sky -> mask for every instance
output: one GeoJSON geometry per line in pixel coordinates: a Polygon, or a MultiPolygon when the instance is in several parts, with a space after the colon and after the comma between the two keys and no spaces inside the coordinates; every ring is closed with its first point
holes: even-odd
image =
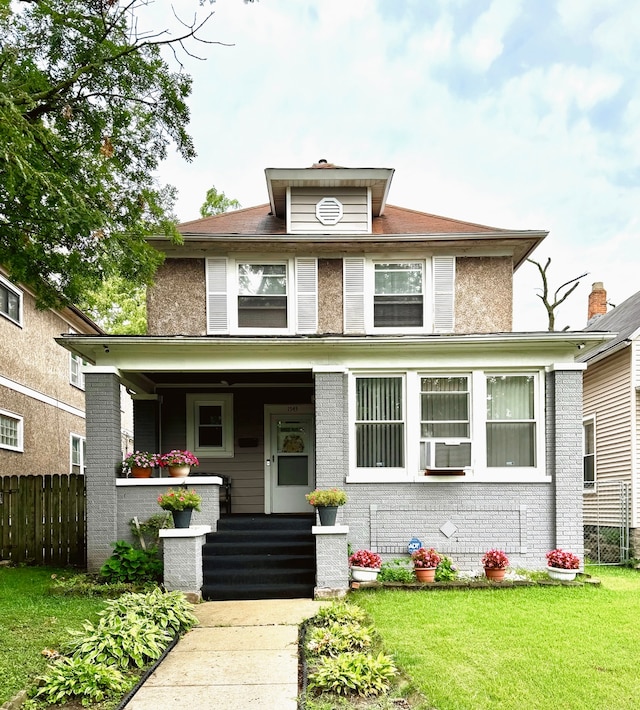
{"type": "MultiPolygon", "coordinates": [[[[543,264],[550,257],[549,280],[552,289],[586,272],[577,289],[556,312],[556,329],[580,330],[586,324],[588,295],[594,282],[603,281],[610,303],[618,305],[640,288],[640,85],[640,3],[627,0],[261,0],[221,0],[199,7],[197,0],[175,0],[182,19],[214,13],[200,33],[207,40],[220,43],[191,47],[202,60],[182,55],[183,67],[193,78],[190,130],[198,155],[190,164],[171,153],[157,176],[178,188],[176,213],[181,222],[197,218],[207,190],[211,185],[248,207],[268,202],[264,168],[308,167],[322,158],[339,166],[394,168],[395,172],[387,203],[500,228],[550,231],[532,257],[543,264]]],[[[539,296],[541,281],[535,265],[523,264],[514,276],[514,331],[547,330],[547,315],[539,296]]],[[[155,0],[153,19],[177,33],[168,0],[155,0]]]]}

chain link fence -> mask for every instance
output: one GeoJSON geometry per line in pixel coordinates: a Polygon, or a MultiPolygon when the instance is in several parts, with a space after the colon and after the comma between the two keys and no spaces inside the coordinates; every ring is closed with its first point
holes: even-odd
{"type": "Polygon", "coordinates": [[[596,483],[592,491],[584,495],[584,534],[585,560],[593,564],[606,565],[619,565],[628,562],[630,557],[630,484],[622,481],[605,481],[596,483]]]}

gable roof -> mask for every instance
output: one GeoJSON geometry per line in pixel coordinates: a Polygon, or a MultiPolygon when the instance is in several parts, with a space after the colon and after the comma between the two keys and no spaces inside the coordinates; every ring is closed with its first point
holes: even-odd
{"type": "Polygon", "coordinates": [[[577,358],[580,362],[589,362],[602,357],[629,345],[636,332],[640,330],[640,290],[607,313],[592,320],[583,330],[590,332],[616,332],[616,337],[606,342],[584,355],[577,358]]]}

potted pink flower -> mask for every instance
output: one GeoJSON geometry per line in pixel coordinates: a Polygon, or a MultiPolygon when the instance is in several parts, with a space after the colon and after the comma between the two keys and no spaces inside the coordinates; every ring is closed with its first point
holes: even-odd
{"type": "Polygon", "coordinates": [[[426,548],[422,547],[411,553],[411,557],[414,568],[414,572],[418,581],[432,583],[435,579],[435,571],[442,558],[433,548],[426,548]]]}
{"type": "Polygon", "coordinates": [[[562,581],[573,581],[580,566],[580,561],[578,556],[571,552],[558,548],[546,553],[547,565],[547,573],[551,579],[562,581]]]}
{"type": "Polygon", "coordinates": [[[495,581],[502,581],[505,575],[507,567],[509,566],[509,559],[504,551],[495,548],[487,551],[483,556],[481,560],[481,563],[484,568],[485,576],[489,579],[495,581]]]}
{"type": "Polygon", "coordinates": [[[358,550],[349,557],[349,562],[351,570],[352,579],[355,581],[376,581],[382,562],[381,556],[377,553],[366,549],[364,550],[358,550]]]}
{"type": "Polygon", "coordinates": [[[159,456],[159,465],[168,469],[170,476],[177,477],[185,477],[189,474],[191,466],[197,466],[199,462],[198,458],[191,452],[187,450],[172,450],[159,456]]]}

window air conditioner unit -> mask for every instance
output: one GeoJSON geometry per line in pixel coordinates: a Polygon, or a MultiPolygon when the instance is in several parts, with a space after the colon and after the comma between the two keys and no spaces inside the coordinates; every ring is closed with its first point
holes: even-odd
{"type": "Polygon", "coordinates": [[[420,467],[426,471],[436,471],[445,473],[455,471],[459,472],[463,469],[471,466],[471,442],[467,441],[459,442],[453,442],[449,440],[433,440],[420,442],[420,467]]]}

